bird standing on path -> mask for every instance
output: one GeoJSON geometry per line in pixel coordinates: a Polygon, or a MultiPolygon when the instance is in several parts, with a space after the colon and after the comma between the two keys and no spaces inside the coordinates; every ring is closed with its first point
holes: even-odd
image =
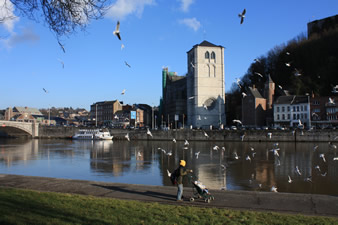
{"type": "Polygon", "coordinates": [[[116,35],[119,40],[121,40],[120,32],[119,27],[120,27],[120,23],[121,22],[117,21],[117,24],[115,30],[114,32],[113,30],[113,34],[116,35]]]}
{"type": "Polygon", "coordinates": [[[241,25],[244,21],[246,10],[245,8],[242,12],[243,13],[239,13],[238,15],[241,19],[240,23],[241,25]]]}

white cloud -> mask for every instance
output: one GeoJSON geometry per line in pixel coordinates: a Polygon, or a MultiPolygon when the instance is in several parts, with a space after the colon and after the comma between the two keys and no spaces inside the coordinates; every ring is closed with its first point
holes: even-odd
{"type": "Polygon", "coordinates": [[[191,4],[194,3],[194,0],[178,0],[181,2],[181,6],[180,9],[185,12],[186,12],[188,11],[191,4]]]}
{"type": "Polygon", "coordinates": [[[194,17],[195,18],[186,18],[179,21],[179,23],[183,24],[191,28],[195,31],[197,31],[200,27],[201,25],[199,21],[194,17]]]}
{"type": "Polygon", "coordinates": [[[15,16],[14,11],[14,5],[8,0],[0,0],[0,25],[2,24],[8,32],[13,32],[14,25],[18,20],[19,22],[19,18],[15,16]]]}
{"type": "Polygon", "coordinates": [[[18,34],[14,32],[12,32],[9,38],[2,41],[7,48],[11,48],[18,44],[28,42],[35,42],[40,40],[40,37],[35,33],[31,27],[27,27],[22,29],[22,33],[20,34],[18,34]]]}
{"type": "Polygon", "coordinates": [[[123,19],[130,14],[136,14],[136,16],[141,17],[142,14],[145,6],[147,5],[151,5],[155,4],[155,0],[117,0],[109,9],[106,15],[111,18],[121,20],[123,19]]]}

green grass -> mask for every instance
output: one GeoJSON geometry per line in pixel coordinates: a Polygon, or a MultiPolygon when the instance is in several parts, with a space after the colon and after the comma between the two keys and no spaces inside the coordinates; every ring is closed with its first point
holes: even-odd
{"type": "Polygon", "coordinates": [[[167,205],[155,203],[146,203],[137,201],[121,200],[78,195],[44,192],[7,188],[0,188],[0,224],[103,224],[189,224],[338,224],[338,218],[305,216],[301,215],[294,215],[248,211],[230,210],[214,208],[204,208],[181,205],[167,205]]]}

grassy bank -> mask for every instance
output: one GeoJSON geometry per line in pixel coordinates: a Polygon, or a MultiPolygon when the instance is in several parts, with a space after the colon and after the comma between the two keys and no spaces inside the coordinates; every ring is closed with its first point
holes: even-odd
{"type": "Polygon", "coordinates": [[[165,205],[154,203],[146,203],[135,201],[120,200],[77,195],[41,192],[6,188],[0,188],[0,224],[338,224],[338,218],[314,217],[299,215],[290,215],[274,213],[268,213],[247,211],[229,210],[213,208],[204,208],[175,205],[165,205]]]}

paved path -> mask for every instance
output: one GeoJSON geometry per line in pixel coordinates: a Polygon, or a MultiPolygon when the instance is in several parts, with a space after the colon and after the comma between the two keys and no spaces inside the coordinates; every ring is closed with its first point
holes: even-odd
{"type": "MultiPolygon", "coordinates": [[[[210,190],[215,199],[209,203],[205,203],[202,199],[197,199],[193,202],[186,200],[183,202],[175,202],[177,187],[139,185],[115,183],[98,182],[78,180],[62,179],[39,177],[0,174],[0,187],[8,187],[28,189],[40,191],[45,191],[78,194],[112,198],[135,200],[151,202],[157,202],[167,204],[172,204],[191,205],[205,207],[213,207],[235,209],[239,209],[293,213],[312,215],[331,216],[338,217],[338,196],[316,195],[304,194],[282,193],[244,191],[232,191],[210,190]]],[[[188,197],[193,195],[191,187],[184,187],[184,195],[188,197]]]]}

